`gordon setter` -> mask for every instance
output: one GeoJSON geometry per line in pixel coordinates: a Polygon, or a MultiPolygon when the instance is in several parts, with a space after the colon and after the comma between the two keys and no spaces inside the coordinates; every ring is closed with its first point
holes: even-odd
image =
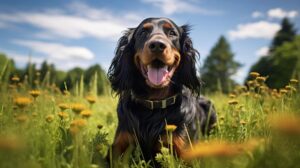
{"type": "Polygon", "coordinates": [[[196,60],[199,54],[193,46],[189,33],[190,28],[188,25],[178,26],[171,20],[167,18],[148,18],[144,20],[135,28],[128,29],[119,40],[111,65],[108,71],[108,77],[112,88],[119,96],[119,101],[117,109],[119,123],[117,129],[112,147],[112,152],[114,156],[120,156],[127,149],[130,144],[139,144],[142,151],[143,155],[146,160],[154,160],[156,153],[160,152],[161,145],[160,140],[166,143],[166,132],[165,127],[167,124],[178,126],[173,133],[173,143],[176,154],[180,157],[187,141],[187,134],[190,137],[199,137],[198,133],[207,134],[216,121],[216,113],[214,108],[210,101],[200,96],[200,82],[196,72],[196,60]]]}

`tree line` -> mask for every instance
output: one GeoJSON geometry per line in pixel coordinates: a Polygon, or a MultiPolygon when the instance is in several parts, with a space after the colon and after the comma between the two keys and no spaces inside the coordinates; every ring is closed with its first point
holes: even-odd
{"type": "MultiPolygon", "coordinates": [[[[6,58],[5,54],[0,54],[0,82],[9,81],[13,76],[18,75],[21,81],[26,81],[30,86],[35,87],[39,81],[45,85],[55,85],[61,90],[69,90],[76,89],[80,85],[77,83],[83,83],[86,89],[91,88],[94,86],[98,95],[105,94],[109,88],[109,84],[106,77],[106,73],[101,66],[97,64],[85,69],[77,67],[65,72],[56,69],[54,64],[50,64],[45,61],[42,63],[40,69],[37,69],[35,64],[29,62],[25,68],[23,69],[16,68],[14,60],[6,58]]],[[[286,18],[284,18],[281,23],[281,29],[277,32],[270,45],[270,49],[267,55],[263,56],[250,68],[250,72],[258,72],[263,76],[267,77],[266,84],[272,88],[280,88],[285,86],[289,81],[292,78],[300,79],[300,35],[297,34],[293,24],[286,18]]],[[[229,43],[225,37],[221,36],[204,61],[203,66],[199,68],[200,74],[200,79],[203,84],[203,91],[207,93],[218,91],[224,93],[230,93],[237,84],[232,78],[232,77],[242,65],[234,59],[234,55],[232,51],[229,43]]],[[[251,77],[249,76],[245,78],[245,82],[251,77]]]]}

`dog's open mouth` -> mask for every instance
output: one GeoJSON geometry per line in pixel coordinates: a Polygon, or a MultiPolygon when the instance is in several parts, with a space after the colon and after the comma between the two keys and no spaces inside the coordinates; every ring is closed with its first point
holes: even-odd
{"type": "Polygon", "coordinates": [[[143,75],[146,79],[148,83],[155,87],[162,87],[167,85],[170,81],[176,68],[174,67],[176,66],[169,66],[158,60],[155,60],[150,63],[151,64],[145,65],[140,64],[142,73],[143,75]]]}

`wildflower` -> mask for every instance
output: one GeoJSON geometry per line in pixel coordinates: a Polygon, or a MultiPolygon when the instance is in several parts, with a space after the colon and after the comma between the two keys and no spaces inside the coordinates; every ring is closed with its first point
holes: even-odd
{"type": "Polygon", "coordinates": [[[271,117],[270,124],[272,129],[273,127],[273,130],[277,131],[283,134],[290,135],[300,135],[300,117],[290,116],[292,115],[287,115],[285,116],[276,116],[272,118],[271,117]]]}
{"type": "Polygon", "coordinates": [[[91,115],[92,114],[90,110],[85,110],[81,111],[80,115],[85,118],[89,118],[91,115]]]}
{"type": "Polygon", "coordinates": [[[290,82],[292,84],[297,84],[298,82],[298,80],[296,79],[291,79],[290,82]]]}
{"type": "Polygon", "coordinates": [[[286,88],[285,89],[289,91],[292,90],[292,87],[288,85],[284,87],[286,88]]]}
{"type": "Polygon", "coordinates": [[[14,78],[13,76],[11,80],[14,82],[19,82],[20,80],[21,79],[17,76],[14,76],[14,78]]]}
{"type": "Polygon", "coordinates": [[[240,124],[242,125],[246,125],[248,123],[244,120],[240,120],[240,124]]]}
{"type": "Polygon", "coordinates": [[[247,82],[247,84],[250,88],[251,87],[255,86],[255,82],[251,80],[247,82]]]}
{"type": "Polygon", "coordinates": [[[85,105],[78,103],[76,103],[71,106],[73,112],[77,114],[81,114],[79,113],[84,110],[86,108],[85,105]]]}
{"type": "Polygon", "coordinates": [[[96,101],[96,97],[92,96],[87,96],[86,99],[90,104],[94,104],[96,101]]]}
{"type": "Polygon", "coordinates": [[[103,127],[103,125],[102,124],[98,124],[97,127],[98,129],[102,129],[103,127]]]}
{"type": "Polygon", "coordinates": [[[166,131],[172,132],[176,130],[177,126],[175,125],[166,125],[165,127],[166,131]]]}
{"type": "Polygon", "coordinates": [[[14,135],[11,135],[7,136],[0,136],[0,151],[11,151],[18,150],[24,147],[24,145],[20,139],[20,138],[14,135]]]}
{"type": "Polygon", "coordinates": [[[32,90],[28,93],[34,98],[36,98],[42,93],[38,90],[32,90]]]}
{"type": "Polygon", "coordinates": [[[33,112],[32,115],[34,117],[36,117],[38,114],[35,112],[33,112]]]}
{"type": "Polygon", "coordinates": [[[260,76],[261,75],[257,72],[250,72],[250,76],[254,78],[256,78],[260,76]]]}
{"type": "Polygon", "coordinates": [[[280,93],[283,94],[285,94],[289,92],[285,89],[280,89],[280,93]]]}
{"type": "Polygon", "coordinates": [[[31,102],[31,100],[29,98],[25,97],[17,97],[14,101],[14,102],[19,108],[23,108],[30,104],[31,102]]]}
{"type": "Polygon", "coordinates": [[[234,105],[238,104],[238,101],[234,99],[230,100],[228,102],[229,105],[234,105]]]}
{"type": "Polygon", "coordinates": [[[46,116],[46,120],[49,124],[50,123],[54,120],[54,115],[51,114],[46,116]]]}
{"type": "Polygon", "coordinates": [[[16,120],[21,123],[23,123],[27,121],[28,119],[27,115],[23,114],[20,114],[16,116],[16,120]]]}
{"type": "Polygon", "coordinates": [[[232,98],[236,98],[236,95],[234,94],[230,94],[229,97],[232,98]]]}
{"type": "Polygon", "coordinates": [[[255,140],[250,140],[247,142],[239,144],[235,144],[226,142],[216,142],[216,141],[205,143],[199,143],[195,145],[194,145],[192,149],[189,149],[183,152],[182,158],[185,160],[190,160],[198,158],[214,156],[217,157],[225,157],[238,155],[243,153],[246,151],[251,151],[255,149],[260,143],[259,141],[255,140]]]}
{"type": "Polygon", "coordinates": [[[63,112],[58,112],[58,114],[57,114],[60,118],[61,120],[64,119],[68,118],[69,114],[68,116],[68,113],[61,111],[63,112]]]}
{"type": "Polygon", "coordinates": [[[73,126],[78,127],[80,128],[85,126],[86,124],[86,120],[84,119],[76,119],[71,122],[71,127],[75,127],[73,126]]]}
{"type": "Polygon", "coordinates": [[[69,108],[69,105],[64,103],[61,103],[58,105],[61,110],[63,111],[69,108]]]}
{"type": "Polygon", "coordinates": [[[266,81],[266,77],[257,77],[256,80],[258,83],[264,83],[266,81]]]}

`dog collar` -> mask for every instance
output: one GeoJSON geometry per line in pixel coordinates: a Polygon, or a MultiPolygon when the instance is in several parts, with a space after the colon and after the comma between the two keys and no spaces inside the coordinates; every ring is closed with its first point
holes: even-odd
{"type": "Polygon", "coordinates": [[[167,97],[166,99],[158,100],[151,100],[143,99],[136,97],[132,92],[131,95],[132,99],[138,103],[142,104],[143,105],[149,109],[153,110],[154,109],[165,109],[165,108],[174,104],[175,104],[176,100],[178,96],[178,94],[173,95],[175,96],[167,97]]]}

